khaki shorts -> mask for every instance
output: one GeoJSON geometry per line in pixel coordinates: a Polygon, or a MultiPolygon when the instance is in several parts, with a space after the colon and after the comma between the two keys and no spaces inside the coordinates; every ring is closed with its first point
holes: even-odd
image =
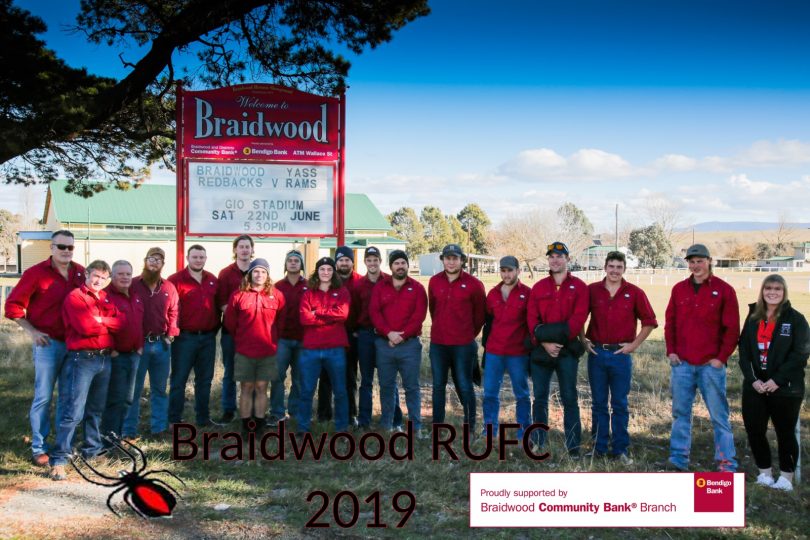
{"type": "Polygon", "coordinates": [[[270,356],[255,358],[250,358],[236,352],[234,367],[234,380],[238,382],[254,382],[261,381],[265,382],[277,380],[278,376],[278,372],[276,356],[270,356]]]}

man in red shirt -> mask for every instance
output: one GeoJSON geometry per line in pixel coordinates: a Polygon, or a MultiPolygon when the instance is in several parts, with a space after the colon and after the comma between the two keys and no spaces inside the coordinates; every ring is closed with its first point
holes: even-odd
{"type": "Polygon", "coordinates": [[[668,359],[671,365],[672,413],[673,417],[670,446],[670,455],[665,467],[670,470],[687,471],[688,467],[691,442],[691,425],[692,407],[697,389],[699,389],[711,418],[714,429],[715,461],[720,472],[736,472],[737,464],[732,431],[729,421],[729,409],[726,394],[726,363],[736,347],[740,332],[739,308],[735,290],[728,283],[713,275],[710,252],[702,243],[688,247],[686,257],[692,276],[674,285],[666,313],[665,336],[668,359]]]}
{"type": "MultiPolygon", "coordinates": [[[[589,299],[587,285],[568,271],[569,251],[565,243],[556,241],[548,245],[547,256],[549,276],[538,281],[531,290],[527,314],[527,326],[534,344],[538,343],[535,337],[535,328],[540,324],[565,323],[568,329],[565,343],[538,342],[550,360],[541,364],[533,361],[530,366],[533,383],[534,402],[533,407],[533,422],[548,425],[548,400],[551,377],[556,372],[564,411],[563,418],[566,448],[570,457],[579,458],[581,438],[581,427],[576,384],[579,358],[581,354],[578,338],[588,316],[589,299]]],[[[545,443],[546,430],[539,430],[537,442],[542,447],[545,443]]]]}
{"type": "Polygon", "coordinates": [[[123,437],[133,441],[137,439],[140,410],[140,397],[142,393],[147,372],[149,373],[150,391],[150,431],[154,436],[168,431],[168,397],[167,390],[170,368],[170,347],[172,342],[179,333],[177,324],[179,299],[174,285],[160,276],[165,262],[165,251],[158,247],[153,247],[147,251],[141,275],[132,280],[131,293],[139,298],[144,307],[143,326],[143,350],[138,366],[132,403],[127,412],[123,427],[123,437]]]}
{"type": "Polygon", "coordinates": [[[421,335],[423,323],[427,314],[427,297],[424,287],[417,281],[408,276],[408,256],[403,250],[393,250],[389,256],[389,266],[393,275],[382,277],[373,289],[368,312],[376,333],[375,347],[376,351],[375,359],[380,383],[381,423],[383,429],[397,429],[401,422],[396,422],[396,411],[399,407],[399,398],[396,382],[397,372],[401,376],[406,398],[408,417],[418,438],[422,438],[421,423],[421,395],[419,381],[422,353],[421,335]]]}
{"type": "Polygon", "coordinates": [[[110,300],[103,289],[109,279],[110,267],[105,261],[95,260],[87,266],[85,284],[69,293],[62,307],[62,314],[66,329],[66,346],[68,351],[65,367],[60,377],[60,388],[59,399],[63,414],[57,428],[55,448],[50,457],[51,470],[49,475],[52,480],[66,480],[65,466],[70,457],[75,430],[79,423],[83,422],[84,440],[81,452],[86,460],[101,453],[103,448],[100,429],[101,419],[105,407],[111,370],[110,355],[114,346],[113,334],[123,328],[127,321],[110,300]]]}
{"type": "Polygon", "coordinates": [[[444,270],[430,279],[428,289],[429,306],[432,322],[429,354],[433,379],[433,423],[443,423],[445,419],[446,387],[448,379],[448,371],[452,370],[453,377],[464,412],[464,423],[469,425],[470,433],[475,433],[476,417],[476,405],[472,379],[474,365],[477,361],[477,345],[475,338],[481,330],[485,321],[486,297],[484,285],[477,279],[462,269],[467,257],[458,244],[449,244],[444,247],[440,256],[444,270]]]}
{"type": "MultiPolygon", "coordinates": [[[[112,281],[105,290],[107,297],[125,318],[128,323],[114,335],[114,349],[111,354],[111,371],[106,406],[102,418],[101,429],[104,434],[113,433],[120,437],[123,432],[123,425],[126,414],[133,401],[137,371],[143,349],[143,324],[144,306],[139,296],[131,293],[132,275],[132,266],[128,261],[120,260],[112,265],[112,281]]],[[[105,447],[111,446],[109,442],[105,442],[105,447]]]]}
{"type": "MultiPolygon", "coordinates": [[[[349,413],[349,425],[355,428],[358,424],[356,395],[357,391],[357,369],[358,365],[357,338],[354,334],[356,325],[356,314],[353,307],[345,324],[348,342],[345,361],[346,389],[349,413]]],[[[354,271],[354,252],[349,246],[341,246],[336,249],[335,256],[335,270],[338,277],[351,296],[354,288],[361,278],[360,274],[354,271]]],[[[332,419],[332,382],[328,376],[327,371],[322,370],[318,385],[318,421],[326,421],[332,419]]]]}
{"type": "Polygon", "coordinates": [[[610,456],[617,457],[625,465],[631,465],[633,461],[628,454],[630,439],[628,429],[629,418],[628,401],[632,372],[632,354],[657,326],[655,314],[644,291],[623,279],[626,266],[626,258],[623,252],[613,251],[607,254],[605,265],[606,278],[588,286],[591,318],[584,342],[588,354],[588,372],[592,398],[592,431],[595,437],[594,457],[600,457],[608,454],[608,445],[611,440],[610,456]],[[608,399],[611,406],[611,415],[608,414],[608,399]],[[637,332],[639,320],[642,328],[637,332]]]}
{"type": "MultiPolygon", "coordinates": [[[[59,230],[51,235],[51,256],[46,260],[26,270],[7,298],[5,305],[5,317],[14,321],[31,336],[33,344],[33,359],[35,371],[34,394],[29,416],[32,430],[32,459],[34,464],[44,467],[49,463],[46,440],[49,433],[50,421],[50,408],[54,387],[60,378],[66,355],[64,322],[61,316],[61,308],[65,298],[71,290],[81,286],[85,280],[85,269],[73,261],[74,236],[69,230],[59,230]]],[[[56,421],[58,426],[61,412],[57,403],[56,421]]]]}
{"type": "Polygon", "coordinates": [[[177,289],[179,300],[179,334],[172,344],[172,363],[169,402],[169,423],[181,423],[185,401],[185,388],[192,368],[195,374],[195,423],[201,427],[220,427],[211,420],[209,407],[210,391],[215,365],[215,338],[220,320],[220,310],[216,303],[217,279],[213,274],[204,270],[207,254],[203,246],[194,243],[187,251],[187,267],[167,278],[177,289]]]}
{"type": "Polygon", "coordinates": [[[278,324],[279,334],[276,357],[278,377],[271,382],[270,398],[271,402],[271,413],[267,423],[268,427],[273,427],[280,421],[284,421],[287,416],[285,411],[289,411],[290,416],[298,417],[300,410],[300,381],[299,362],[303,333],[299,312],[301,297],[308,288],[307,281],[302,274],[304,263],[303,255],[298,250],[291,250],[285,256],[285,278],[274,284],[276,288],[285,298],[285,306],[279,315],[278,324]],[[291,383],[286,408],[284,399],[286,373],[290,370],[291,383]]]}
{"type": "MultiPolygon", "coordinates": [[[[355,282],[352,292],[352,309],[355,316],[356,328],[354,334],[357,341],[357,350],[360,372],[361,382],[359,390],[359,401],[358,424],[361,429],[370,429],[372,413],[372,391],[376,361],[375,342],[377,337],[369,310],[373,291],[381,280],[390,276],[381,271],[381,258],[379,248],[370,245],[364,252],[364,260],[367,270],[367,274],[355,282]]],[[[395,403],[393,422],[395,426],[400,426],[402,419],[402,412],[399,406],[398,392],[395,387],[394,395],[395,403]]],[[[386,430],[392,426],[384,426],[386,430]]]]}
{"type": "Polygon", "coordinates": [[[493,435],[498,436],[500,398],[499,396],[505,370],[509,372],[512,387],[516,402],[516,419],[520,427],[517,434],[518,438],[522,438],[524,432],[531,423],[531,402],[528,384],[529,358],[525,342],[529,334],[526,325],[526,317],[531,289],[520,281],[520,264],[515,256],[505,256],[499,261],[501,282],[488,293],[486,300],[487,315],[492,318],[485,346],[485,364],[483,380],[484,391],[483,406],[484,424],[492,426],[493,435]]]}
{"type": "MultiPolygon", "coordinates": [[[[250,235],[240,235],[232,242],[232,247],[234,262],[221,270],[217,278],[217,305],[224,315],[231,294],[238,290],[247,272],[254,253],[254,241],[250,235]]],[[[217,423],[226,424],[234,420],[236,408],[236,384],[234,380],[234,369],[235,347],[233,337],[224,325],[220,333],[220,342],[222,354],[222,361],[224,370],[222,382],[222,391],[221,400],[222,416],[217,423]]]]}

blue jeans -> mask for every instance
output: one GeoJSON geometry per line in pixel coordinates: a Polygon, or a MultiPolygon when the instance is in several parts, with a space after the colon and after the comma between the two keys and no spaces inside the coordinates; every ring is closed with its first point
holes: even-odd
{"type": "Polygon", "coordinates": [[[433,423],[441,423],[445,421],[446,387],[448,380],[448,371],[452,371],[453,378],[464,412],[463,422],[468,424],[473,433],[476,421],[476,404],[472,381],[473,365],[477,360],[477,343],[473,341],[465,345],[441,345],[433,343],[430,344],[429,352],[433,382],[433,423]]]}
{"type": "Polygon", "coordinates": [[[69,351],[67,357],[64,369],[60,378],[60,389],[59,400],[63,415],[57,428],[55,447],[49,458],[52,466],[66,464],[72,452],[72,444],[76,428],[82,421],[84,434],[84,444],[81,452],[86,459],[101,453],[102,443],[100,436],[101,418],[105,408],[111,371],[110,355],[101,355],[77,351],[69,351]]]}
{"type": "MultiPolygon", "coordinates": [[[[53,396],[53,392],[62,372],[67,352],[65,343],[51,338],[50,344],[45,346],[33,345],[33,360],[35,372],[34,395],[30,410],[29,416],[32,432],[32,443],[31,448],[34,456],[47,453],[48,449],[46,442],[50,429],[50,407],[53,396]]],[[[59,401],[56,400],[56,417],[55,426],[59,425],[62,412],[59,401]]],[[[60,385],[60,395],[63,389],[60,385]]]]}
{"type": "Polygon", "coordinates": [[[608,453],[609,441],[612,455],[627,454],[630,441],[628,429],[629,420],[628,397],[631,385],[632,369],[632,357],[628,354],[616,354],[612,351],[598,348],[595,355],[588,353],[588,373],[592,397],[592,420],[595,439],[595,451],[603,454],[608,453]],[[610,415],[608,411],[608,399],[610,403],[610,415]]]}
{"type": "Polygon", "coordinates": [[[138,367],[133,395],[133,401],[126,414],[122,429],[124,437],[137,437],[140,412],[140,400],[143,390],[147,371],[149,374],[151,415],[150,420],[150,429],[153,434],[165,432],[168,428],[168,405],[167,386],[170,369],[170,355],[169,346],[162,340],[155,342],[145,342],[138,367]]]}
{"type": "Polygon", "coordinates": [[[325,370],[331,382],[331,386],[334,393],[335,411],[335,428],[337,432],[346,431],[348,424],[348,400],[345,383],[346,377],[346,353],[343,347],[323,349],[302,349],[299,360],[301,379],[301,394],[298,424],[298,431],[306,432],[310,430],[313,399],[321,370],[325,370]]]}
{"type": "Polygon", "coordinates": [[[111,372],[106,404],[101,423],[101,430],[103,434],[115,433],[118,437],[122,435],[124,420],[133,400],[140,357],[136,351],[128,353],[121,353],[111,359],[111,372]]]}
{"type": "Polygon", "coordinates": [[[283,418],[287,410],[292,417],[297,417],[299,412],[300,388],[300,378],[299,361],[301,350],[301,341],[289,339],[279,338],[276,359],[278,376],[276,380],[271,381],[271,414],[279,418],[283,418]],[[291,386],[287,401],[287,406],[285,410],[285,381],[288,368],[290,369],[291,381],[291,386]]]}
{"type": "Polygon", "coordinates": [[[531,423],[531,402],[528,384],[529,362],[529,357],[525,355],[520,356],[498,355],[487,352],[483,380],[484,391],[483,406],[483,417],[485,425],[491,423],[494,436],[498,435],[500,401],[499,396],[503,380],[504,372],[508,370],[516,403],[516,421],[521,426],[517,435],[519,439],[531,423]]]}
{"type": "Polygon", "coordinates": [[[220,341],[222,356],[222,360],[224,371],[222,382],[221,407],[223,413],[231,412],[235,412],[237,408],[236,401],[236,383],[234,380],[234,369],[235,347],[233,337],[223,329],[220,337],[220,341]]]}
{"type": "MultiPolygon", "coordinates": [[[[359,391],[358,425],[368,427],[371,423],[373,400],[373,388],[374,370],[377,369],[381,387],[381,377],[377,360],[377,348],[375,343],[378,337],[372,329],[359,329],[357,333],[359,368],[361,379],[359,391]]],[[[395,385],[393,394],[394,406],[393,425],[398,426],[402,424],[402,411],[400,407],[398,390],[395,385]]],[[[391,425],[382,424],[387,430],[391,425]]]]}
{"type": "Polygon", "coordinates": [[[209,422],[210,418],[209,402],[211,385],[214,373],[215,362],[216,336],[214,331],[199,334],[181,331],[180,335],[175,339],[172,345],[169,405],[169,423],[181,422],[185,403],[185,388],[192,369],[194,370],[195,413],[195,420],[198,425],[203,425],[209,422]]]}
{"type": "Polygon", "coordinates": [[[709,412],[714,430],[715,460],[720,470],[726,472],[735,472],[737,468],[736,454],[734,446],[733,435],[729,421],[729,408],[726,396],[726,367],[714,368],[710,364],[692,365],[683,361],[678,365],[671,367],[672,412],[673,418],[669,460],[678,467],[684,470],[688,468],[691,440],[691,429],[692,407],[698,388],[709,412]]]}
{"type": "Polygon", "coordinates": [[[396,383],[396,375],[400,374],[405,392],[408,415],[408,419],[412,422],[414,431],[421,428],[421,395],[419,383],[422,349],[421,340],[417,337],[411,338],[394,347],[390,346],[387,338],[379,337],[375,341],[376,353],[376,361],[380,386],[381,416],[381,425],[383,429],[389,429],[402,424],[402,414],[399,404],[399,395],[396,383]],[[396,418],[399,411],[399,419],[396,418]]]}
{"type": "MultiPolygon", "coordinates": [[[[551,377],[556,372],[559,386],[560,398],[564,409],[563,419],[566,449],[572,454],[577,454],[580,448],[581,440],[581,425],[576,384],[577,380],[578,359],[563,353],[557,359],[556,367],[551,368],[531,362],[531,372],[533,384],[534,401],[533,406],[533,422],[548,425],[548,402],[551,377]]],[[[545,443],[546,430],[537,430],[538,437],[537,441],[542,447],[545,443]]]]}

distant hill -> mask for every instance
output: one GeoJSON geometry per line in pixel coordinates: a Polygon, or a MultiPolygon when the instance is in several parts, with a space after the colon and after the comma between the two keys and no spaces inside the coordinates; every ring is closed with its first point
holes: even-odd
{"type": "MultiPolygon", "coordinates": [[[[713,221],[698,223],[693,226],[676,229],[679,232],[690,232],[694,229],[695,232],[730,232],[761,231],[774,230],[778,229],[780,224],[775,222],[764,222],[734,221],[728,222],[713,221]]],[[[810,223],[788,223],[789,228],[799,229],[806,229],[810,228],[810,223]]]]}

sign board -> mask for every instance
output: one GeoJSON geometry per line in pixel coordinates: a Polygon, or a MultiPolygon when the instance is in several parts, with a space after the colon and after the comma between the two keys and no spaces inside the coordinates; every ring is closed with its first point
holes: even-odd
{"type": "Polygon", "coordinates": [[[343,180],[345,145],[345,96],[331,97],[320,96],[277,85],[259,84],[245,84],[197,92],[177,89],[177,264],[184,260],[184,240],[186,235],[219,235],[236,236],[247,233],[253,236],[312,237],[336,236],[339,245],[343,243],[345,185],[343,180]]]}
{"type": "Polygon", "coordinates": [[[196,161],[188,160],[189,199],[194,202],[188,208],[188,234],[212,235],[237,233],[254,235],[275,234],[287,236],[329,236],[335,231],[335,166],[327,164],[275,163],[196,161]]]}

